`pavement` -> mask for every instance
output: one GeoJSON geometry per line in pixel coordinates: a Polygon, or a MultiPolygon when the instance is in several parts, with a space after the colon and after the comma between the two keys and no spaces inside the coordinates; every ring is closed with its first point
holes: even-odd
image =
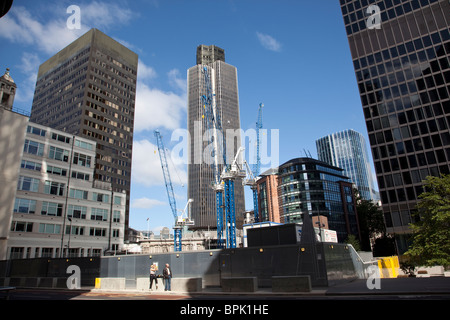
{"type": "Polygon", "coordinates": [[[396,295],[437,296],[450,298],[450,277],[446,277],[436,276],[437,277],[419,278],[399,278],[379,279],[378,283],[374,280],[357,279],[350,282],[341,283],[330,287],[313,287],[310,292],[272,292],[271,288],[260,288],[255,292],[223,292],[220,287],[205,288],[200,292],[186,292],[174,291],[166,292],[161,289],[152,291],[124,290],[115,292],[98,289],[92,289],[91,293],[107,293],[111,294],[115,293],[120,294],[158,295],[167,296],[168,300],[172,296],[178,296],[195,297],[200,299],[210,296],[221,296],[225,299],[228,297],[244,296],[253,298],[262,297],[268,298],[273,297],[293,296],[300,297],[334,297],[367,296],[378,295],[383,296],[396,295]]]}

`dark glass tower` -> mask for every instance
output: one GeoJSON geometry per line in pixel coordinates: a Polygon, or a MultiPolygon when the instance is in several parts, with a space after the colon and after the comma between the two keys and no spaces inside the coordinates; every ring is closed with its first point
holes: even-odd
{"type": "Polygon", "coordinates": [[[360,94],[375,166],[387,231],[396,235],[397,248],[401,254],[407,247],[409,229],[408,224],[414,220],[418,196],[424,191],[422,182],[428,175],[437,176],[450,173],[450,33],[450,5],[448,0],[411,0],[407,1],[393,0],[374,1],[360,0],[340,0],[341,7],[360,94]],[[378,6],[369,9],[370,4],[378,6]]]}
{"type": "Polygon", "coordinates": [[[95,180],[102,181],[110,184],[115,192],[126,192],[127,198],[125,224],[127,228],[129,220],[129,205],[134,118],[138,57],[135,53],[96,29],[91,30],[42,64],[39,69],[31,113],[30,121],[96,141],[97,145],[95,164],[95,180]]]}
{"type": "MultiPolygon", "coordinates": [[[[220,113],[224,133],[231,132],[236,134],[232,146],[227,145],[227,152],[232,153],[227,155],[227,159],[233,159],[241,143],[239,102],[237,68],[224,62],[225,57],[224,50],[216,46],[206,46],[202,45],[197,48],[197,65],[188,70],[188,128],[191,139],[188,155],[188,198],[194,199],[191,209],[192,217],[195,222],[194,229],[201,229],[216,228],[217,224],[216,215],[216,197],[212,185],[214,178],[214,172],[210,162],[204,161],[211,157],[207,150],[210,143],[205,136],[207,127],[202,99],[205,92],[205,80],[202,68],[206,67],[210,76],[213,88],[215,103],[220,113]]],[[[244,189],[239,178],[235,183],[235,200],[236,224],[238,228],[242,227],[245,208],[244,189]]]]}

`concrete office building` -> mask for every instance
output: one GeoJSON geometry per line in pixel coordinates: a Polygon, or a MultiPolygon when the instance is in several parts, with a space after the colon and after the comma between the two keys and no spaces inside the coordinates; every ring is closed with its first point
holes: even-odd
{"type": "MultiPolygon", "coordinates": [[[[233,159],[241,143],[240,131],[240,121],[238,87],[237,70],[234,66],[225,63],[225,55],[223,50],[215,46],[199,46],[197,50],[197,65],[189,69],[187,73],[188,81],[188,128],[191,140],[188,150],[188,198],[195,199],[191,206],[192,218],[195,222],[194,229],[200,229],[217,228],[216,209],[216,199],[215,192],[211,186],[214,180],[214,172],[211,164],[203,160],[210,155],[203,154],[208,150],[209,141],[203,139],[207,128],[202,99],[205,93],[203,68],[206,66],[210,75],[213,86],[217,111],[221,118],[225,134],[228,130],[236,136],[232,139],[234,147],[227,144],[227,149],[233,151],[226,157],[233,159]]],[[[241,181],[237,180],[235,184],[235,200],[236,224],[238,228],[242,227],[245,209],[244,190],[241,181]]]]}
{"type": "Polygon", "coordinates": [[[354,183],[362,198],[366,200],[377,201],[379,197],[374,185],[374,179],[371,168],[365,140],[362,134],[350,129],[331,134],[316,140],[316,144],[318,159],[334,166],[344,169],[343,174],[348,177],[354,183]]]}
{"type": "Polygon", "coordinates": [[[91,30],[63,49],[41,65],[38,74],[33,102],[30,121],[75,135],[93,140],[97,142],[96,154],[93,160],[95,164],[94,179],[112,185],[114,193],[125,191],[127,195],[125,222],[124,226],[128,228],[129,204],[135,103],[138,57],[135,53],[96,29],[91,30]]]}
{"type": "MultiPolygon", "coordinates": [[[[7,259],[50,257],[79,257],[104,255],[106,251],[115,252],[121,250],[124,242],[125,203],[126,199],[125,192],[115,192],[109,183],[94,180],[94,167],[96,152],[96,145],[94,141],[26,121],[20,121],[21,128],[17,127],[17,137],[24,136],[23,140],[17,139],[15,146],[22,152],[15,152],[19,160],[15,164],[18,175],[14,183],[16,192],[8,199],[2,199],[3,204],[9,200],[10,218],[7,246],[7,259]]],[[[6,137],[2,131],[2,139],[6,137]]],[[[2,152],[2,160],[6,157],[2,152]]],[[[9,131],[6,136],[12,136],[9,131]]]]}
{"type": "Polygon", "coordinates": [[[414,215],[419,195],[423,192],[423,181],[427,175],[437,176],[450,173],[450,32],[450,3],[445,0],[421,0],[399,1],[385,0],[375,2],[380,15],[366,13],[371,2],[362,0],[340,0],[341,7],[365,117],[378,183],[387,231],[395,235],[399,253],[406,251],[409,229],[408,224],[415,220],[414,215]]]}

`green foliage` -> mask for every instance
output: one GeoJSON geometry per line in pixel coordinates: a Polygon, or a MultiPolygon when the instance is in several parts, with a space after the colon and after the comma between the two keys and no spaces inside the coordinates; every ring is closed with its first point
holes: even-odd
{"type": "Polygon", "coordinates": [[[450,174],[440,178],[428,176],[425,182],[425,192],[419,196],[420,201],[417,206],[418,210],[418,222],[411,224],[412,234],[412,243],[409,250],[404,254],[418,260],[420,264],[427,266],[440,265],[446,267],[450,266],[450,174]]]}
{"type": "Polygon", "coordinates": [[[374,239],[379,234],[385,235],[386,231],[382,212],[378,206],[374,203],[372,201],[364,200],[361,198],[357,190],[355,188],[354,192],[357,204],[356,208],[358,216],[359,227],[361,235],[361,244],[362,250],[367,251],[371,251],[370,243],[370,239],[374,239]]]}
{"type": "Polygon", "coordinates": [[[347,244],[351,244],[355,250],[356,251],[361,251],[361,249],[360,244],[355,235],[351,234],[349,234],[347,239],[346,242],[347,244]]]}

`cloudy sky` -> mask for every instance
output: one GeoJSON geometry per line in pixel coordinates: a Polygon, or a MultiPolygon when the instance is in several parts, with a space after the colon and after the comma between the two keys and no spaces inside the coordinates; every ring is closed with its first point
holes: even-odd
{"type": "MultiPolygon", "coordinates": [[[[37,73],[39,65],[93,27],[97,28],[137,53],[139,58],[134,135],[131,198],[130,227],[140,230],[151,229],[158,232],[162,226],[172,227],[173,220],[168,202],[153,130],[160,129],[170,156],[169,166],[179,208],[183,209],[187,201],[187,182],[186,155],[182,153],[186,143],[187,112],[186,71],[196,63],[196,47],[201,44],[209,45],[214,44],[225,50],[226,62],[238,68],[241,126],[244,131],[254,129],[260,102],[264,104],[263,127],[269,131],[265,137],[270,141],[275,130],[279,135],[279,143],[276,148],[269,147],[262,169],[281,164],[293,158],[305,155],[305,151],[316,157],[315,140],[329,134],[350,128],[362,133],[368,139],[346,35],[338,0],[305,1],[293,0],[127,0],[99,1],[14,0],[13,7],[7,15],[0,19],[0,73],[10,67],[12,77],[18,86],[14,107],[30,111],[37,73]],[[70,8],[74,5],[80,8],[79,15],[70,8]]],[[[247,159],[251,164],[255,159],[248,151],[255,141],[246,141],[247,159]]],[[[246,208],[252,209],[251,192],[246,190],[246,208]]]]}

